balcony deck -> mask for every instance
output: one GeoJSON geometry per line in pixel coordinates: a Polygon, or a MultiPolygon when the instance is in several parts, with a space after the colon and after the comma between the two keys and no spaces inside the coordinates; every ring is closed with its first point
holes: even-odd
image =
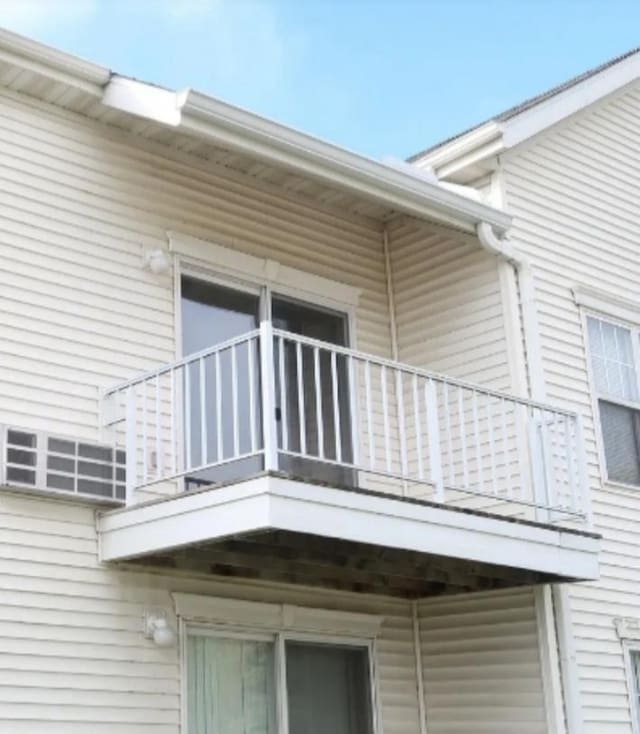
{"type": "Polygon", "coordinates": [[[275,473],[266,473],[238,482],[204,489],[103,514],[99,520],[101,559],[105,561],[134,561],[223,574],[263,578],[415,597],[449,592],[597,578],[599,538],[595,534],[486,513],[362,490],[329,487],[275,473]]]}
{"type": "Polygon", "coordinates": [[[596,579],[598,574],[598,537],[589,532],[589,511],[580,420],[575,413],[278,330],[265,321],[257,331],[165,366],[109,391],[108,415],[127,453],[127,507],[103,514],[98,522],[103,561],[137,561],[250,576],[294,579],[302,583],[355,586],[419,597],[436,589],[490,588],[555,581],[596,579]],[[169,496],[148,502],[150,489],[169,496]]]}

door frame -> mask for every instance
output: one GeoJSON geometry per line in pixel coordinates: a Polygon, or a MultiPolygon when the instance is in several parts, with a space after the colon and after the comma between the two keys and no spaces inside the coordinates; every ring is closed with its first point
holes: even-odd
{"type": "Polygon", "coordinates": [[[371,734],[383,734],[380,702],[379,679],[377,667],[377,647],[375,638],[358,637],[305,632],[295,630],[254,628],[197,621],[193,622],[182,618],[179,621],[179,655],[181,710],[181,733],[188,734],[187,697],[188,693],[187,672],[187,637],[191,633],[227,639],[270,641],[274,643],[276,729],[278,734],[289,734],[288,719],[288,693],[286,683],[286,662],[285,643],[289,641],[323,644],[334,647],[350,647],[367,650],[369,702],[371,718],[371,734]]]}
{"type": "Polygon", "coordinates": [[[357,323],[356,306],[352,303],[342,302],[329,298],[324,294],[303,288],[271,282],[266,276],[263,280],[254,279],[249,275],[246,279],[237,277],[216,269],[214,264],[203,264],[183,256],[176,256],[174,270],[174,334],[175,338],[174,349],[175,358],[179,360],[182,356],[182,328],[181,283],[182,276],[188,276],[225,287],[259,295],[263,291],[269,294],[268,304],[271,302],[271,294],[275,293],[310,306],[314,306],[331,311],[345,313],[347,320],[347,348],[357,350],[357,323]]]}
{"type": "MultiPolygon", "coordinates": [[[[357,324],[356,307],[354,303],[339,302],[320,293],[316,293],[306,289],[272,281],[266,276],[260,281],[249,274],[247,278],[239,277],[217,269],[215,265],[180,255],[175,255],[173,274],[174,308],[174,352],[176,361],[182,358],[182,277],[187,276],[227,288],[234,289],[260,296],[260,321],[265,315],[271,320],[270,309],[274,293],[309,306],[344,314],[346,318],[346,347],[357,351],[357,324]],[[269,310],[268,314],[261,313],[266,305],[269,310]]],[[[350,417],[352,427],[351,434],[359,443],[360,425],[358,418],[360,414],[360,386],[356,372],[354,383],[351,387],[354,410],[350,417]]],[[[183,427],[184,421],[181,414],[177,434],[180,447],[184,442],[183,427]]],[[[185,476],[176,479],[179,494],[185,491],[185,476]]],[[[359,483],[360,469],[354,468],[356,483],[359,483]]],[[[304,271],[299,271],[302,279],[305,275],[304,271]]]]}

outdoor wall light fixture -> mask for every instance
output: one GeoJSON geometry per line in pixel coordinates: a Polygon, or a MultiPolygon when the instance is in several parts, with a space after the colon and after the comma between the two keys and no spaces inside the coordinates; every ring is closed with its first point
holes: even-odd
{"type": "Polygon", "coordinates": [[[145,612],[144,617],[144,634],[147,639],[151,639],[159,647],[172,647],[176,641],[176,634],[169,624],[166,614],[163,610],[155,610],[145,612]]]}
{"type": "Polygon", "coordinates": [[[171,263],[169,255],[166,251],[160,248],[155,248],[144,252],[143,263],[144,267],[156,275],[162,275],[168,273],[170,269],[171,263]]]}

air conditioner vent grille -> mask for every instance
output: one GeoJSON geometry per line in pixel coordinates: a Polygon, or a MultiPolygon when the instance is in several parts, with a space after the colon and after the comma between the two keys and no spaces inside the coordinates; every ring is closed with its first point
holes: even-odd
{"type": "Polygon", "coordinates": [[[126,464],[125,452],[108,445],[93,443],[37,432],[28,432],[20,429],[6,428],[4,434],[3,478],[5,484],[108,501],[122,502],[125,498],[126,464]]]}

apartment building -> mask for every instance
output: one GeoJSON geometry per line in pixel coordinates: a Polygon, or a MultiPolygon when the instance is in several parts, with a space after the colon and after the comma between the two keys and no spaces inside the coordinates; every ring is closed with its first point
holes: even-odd
{"type": "MultiPolygon", "coordinates": [[[[549,267],[550,246],[513,201],[491,200],[502,174],[450,175],[427,154],[410,164],[383,165],[192,91],[163,90],[4,31],[0,35],[1,454],[0,533],[0,732],[83,733],[437,734],[573,732],[584,707],[592,731],[624,729],[630,720],[622,644],[601,618],[625,594],[626,611],[633,604],[631,563],[616,572],[629,574],[626,593],[612,587],[614,561],[633,548],[632,489],[603,487],[594,440],[599,397],[589,392],[587,351],[572,289],[593,298],[588,277],[575,282],[575,246],[549,267]]],[[[627,257],[617,284],[618,310],[633,300],[632,268],[627,257]]],[[[626,339],[620,310],[614,312],[615,339],[626,339]]],[[[608,371],[624,362],[594,350],[608,371]]],[[[590,269],[593,280],[616,266],[590,269]]],[[[606,260],[594,244],[594,263],[606,260]]],[[[633,409],[628,396],[614,404],[633,409]]]]}
{"type": "Polygon", "coordinates": [[[568,694],[571,731],[595,734],[637,734],[640,730],[639,686],[640,636],[639,536],[640,526],[640,392],[640,220],[638,171],[640,167],[640,53],[636,50],[528,101],[443,144],[416,156],[413,163],[435,172],[439,179],[485,193],[485,199],[507,210],[514,218],[506,240],[496,244],[525,276],[528,296],[538,312],[526,347],[532,396],[574,410],[583,416],[594,529],[602,535],[599,581],[567,586],[575,663],[568,694]]]}

